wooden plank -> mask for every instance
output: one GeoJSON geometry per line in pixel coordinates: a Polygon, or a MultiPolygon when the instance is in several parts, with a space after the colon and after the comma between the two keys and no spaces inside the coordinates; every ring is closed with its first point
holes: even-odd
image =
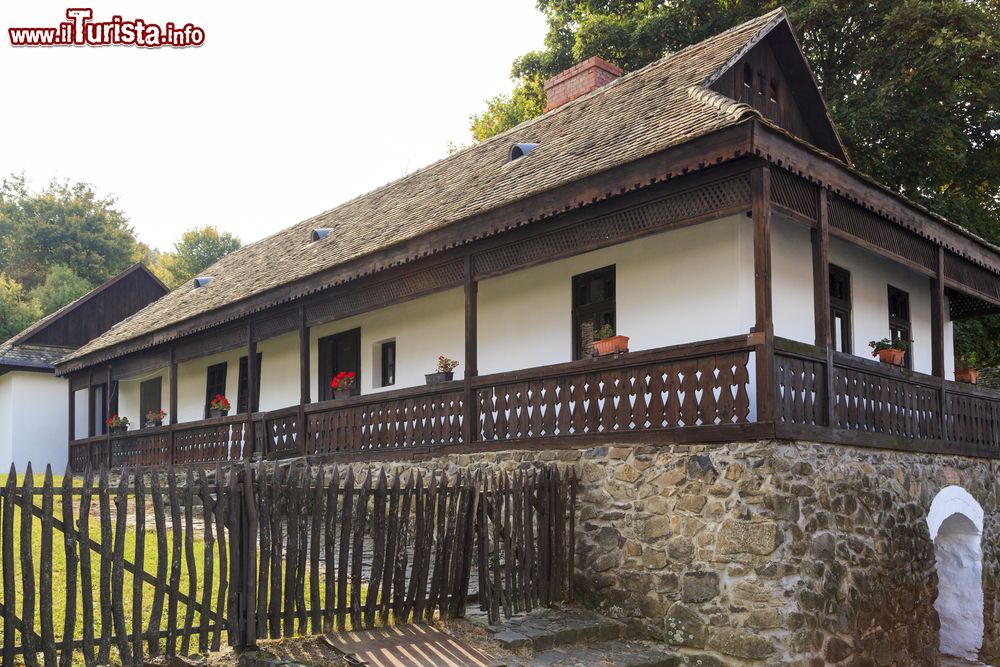
{"type": "Polygon", "coordinates": [[[46,667],[56,665],[56,643],[54,630],[53,607],[52,547],[53,537],[53,506],[54,502],[52,468],[47,464],[43,483],[42,498],[41,540],[39,567],[39,612],[41,631],[41,646],[46,667]]]}
{"type": "Polygon", "coordinates": [[[241,642],[245,641],[244,628],[241,623],[241,616],[249,607],[241,597],[246,592],[240,588],[245,576],[242,567],[244,550],[253,545],[244,543],[243,526],[241,520],[241,505],[242,497],[238,479],[240,468],[235,464],[230,464],[226,487],[227,517],[230,538],[229,542],[230,554],[230,583],[228,599],[229,612],[226,618],[227,631],[230,644],[240,649],[244,648],[241,642]],[[241,601],[245,606],[241,607],[241,601]]]}
{"type": "MultiPolygon", "coordinates": [[[[20,517],[20,555],[22,610],[21,619],[22,656],[26,667],[33,667],[38,664],[36,653],[38,647],[34,630],[35,608],[35,571],[32,538],[32,532],[34,520],[32,511],[34,496],[34,487],[32,465],[28,462],[21,490],[20,517]]],[[[5,600],[6,603],[13,607],[13,599],[5,600]]]]}
{"type": "Polygon", "coordinates": [[[115,636],[120,658],[124,665],[130,664],[132,659],[131,646],[129,639],[129,632],[124,610],[124,553],[129,512],[128,511],[129,470],[122,470],[119,475],[119,481],[115,498],[116,514],[114,541],[112,560],[111,603],[115,636]]]}
{"type": "Polygon", "coordinates": [[[393,582],[393,598],[392,603],[393,619],[398,623],[405,622],[404,613],[406,605],[406,580],[408,556],[408,545],[409,527],[411,523],[411,512],[414,490],[414,475],[411,467],[404,489],[403,487],[398,537],[394,558],[395,562],[395,572],[393,582]]]}
{"type": "Polygon", "coordinates": [[[167,476],[171,522],[172,546],[171,551],[170,580],[168,589],[171,593],[168,603],[167,616],[167,632],[166,655],[172,657],[176,655],[176,642],[178,630],[178,595],[180,586],[181,564],[183,538],[179,497],[175,468],[172,466],[167,469],[167,476]]]}
{"type": "Polygon", "coordinates": [[[513,571],[514,563],[512,535],[511,504],[510,491],[510,477],[504,469],[501,473],[500,481],[501,504],[497,508],[502,512],[500,516],[503,536],[503,566],[505,615],[509,618],[515,613],[515,607],[514,600],[515,596],[513,571]]]}
{"type": "Polygon", "coordinates": [[[340,485],[340,475],[338,466],[334,464],[326,491],[327,496],[324,520],[325,575],[323,633],[333,632],[336,595],[336,529],[338,514],[337,498],[340,485]]]}
{"type": "Polygon", "coordinates": [[[203,576],[201,606],[199,617],[199,651],[203,654],[209,650],[210,634],[210,628],[213,620],[211,616],[214,573],[215,553],[215,535],[213,529],[213,519],[215,507],[215,501],[209,493],[207,476],[204,471],[199,475],[198,494],[201,500],[204,537],[203,570],[203,576]]]}
{"type": "Polygon", "coordinates": [[[351,575],[350,616],[352,629],[361,629],[363,620],[361,604],[363,559],[364,553],[364,541],[368,512],[368,502],[372,487],[372,471],[369,470],[359,491],[355,512],[352,549],[351,575]]]}
{"type": "Polygon", "coordinates": [[[147,629],[147,654],[152,657],[158,656],[160,644],[158,639],[160,632],[167,575],[168,557],[168,541],[163,495],[160,480],[161,474],[159,468],[154,468],[150,473],[150,492],[153,506],[157,548],[157,559],[156,578],[147,629]]]}
{"type": "Polygon", "coordinates": [[[449,499],[450,493],[449,478],[446,472],[442,471],[440,475],[440,482],[437,488],[437,520],[433,543],[433,562],[430,581],[430,586],[425,613],[428,622],[432,620],[442,584],[445,566],[445,558],[448,548],[446,530],[447,515],[449,510],[449,499]]]}
{"type": "Polygon", "coordinates": [[[325,468],[320,464],[317,472],[312,504],[310,540],[310,585],[309,608],[311,612],[311,625],[313,634],[323,634],[322,621],[323,602],[320,595],[321,587],[319,563],[323,533],[323,520],[325,513],[324,502],[326,497],[325,480],[325,468]]]}
{"type": "MultiPolygon", "coordinates": [[[[188,596],[191,601],[196,600],[198,589],[197,564],[195,555],[194,544],[193,510],[194,500],[195,475],[193,467],[189,464],[187,470],[184,489],[184,545],[186,568],[188,579],[188,596]]],[[[193,627],[195,608],[189,601],[185,606],[186,607],[181,638],[180,654],[185,655],[190,653],[190,640],[193,627]]]]}
{"type": "Polygon", "coordinates": [[[389,490],[388,513],[386,532],[386,542],[383,561],[385,569],[383,575],[384,581],[379,605],[380,621],[382,625],[388,625],[391,607],[393,587],[395,581],[396,553],[399,525],[400,477],[398,470],[393,476],[393,481],[389,490]]]}
{"type": "Polygon", "coordinates": [[[379,606],[379,595],[381,591],[383,572],[385,561],[386,524],[387,482],[384,466],[380,471],[378,481],[375,486],[373,504],[372,537],[373,541],[372,562],[365,602],[364,613],[364,627],[371,627],[374,623],[376,612],[379,606]]]}
{"type": "MultiPolygon", "coordinates": [[[[216,497],[214,502],[215,526],[217,533],[216,545],[218,549],[219,569],[219,583],[216,600],[216,618],[220,620],[223,615],[229,583],[228,578],[228,561],[226,537],[226,526],[228,495],[226,491],[224,472],[218,464],[215,470],[214,484],[216,497]]],[[[218,651],[221,647],[221,634],[223,626],[222,621],[214,622],[215,628],[211,645],[211,651],[218,651]]],[[[232,468],[228,467],[228,473],[233,475],[232,468]]]]}
{"type": "Polygon", "coordinates": [[[12,667],[14,663],[16,599],[15,595],[14,566],[14,528],[16,468],[12,462],[3,494],[2,540],[0,539],[2,554],[3,599],[4,606],[3,611],[3,667],[12,667]]]}
{"type": "MultiPolygon", "coordinates": [[[[282,523],[281,519],[288,491],[287,484],[290,468],[284,468],[275,461],[268,497],[271,502],[270,513],[270,535],[271,539],[270,554],[271,567],[270,572],[270,600],[268,608],[268,622],[271,639],[281,638],[282,573],[283,551],[282,523]]],[[[234,579],[232,590],[234,595],[237,585],[234,579]]]]}
{"type": "Polygon", "coordinates": [[[276,463],[270,466],[265,462],[260,462],[256,479],[259,517],[259,565],[257,575],[257,594],[256,598],[257,612],[257,637],[268,637],[269,603],[271,556],[271,515],[273,508],[271,489],[275,482],[274,478],[276,463]]]}
{"type": "Polygon", "coordinates": [[[112,588],[111,580],[113,555],[113,540],[112,523],[110,507],[110,483],[107,465],[102,465],[99,480],[99,498],[101,539],[100,546],[100,589],[101,633],[98,645],[98,662],[103,665],[108,663],[110,656],[111,637],[114,626],[114,617],[111,598],[112,588]]]}
{"type": "Polygon", "coordinates": [[[347,597],[348,589],[348,575],[350,542],[352,535],[352,524],[354,477],[353,467],[349,467],[344,484],[341,517],[340,544],[337,574],[337,594],[336,623],[337,629],[341,631],[346,628],[346,616],[348,601],[347,597]]]}
{"type": "MultiPolygon", "coordinates": [[[[145,495],[144,474],[140,468],[136,468],[133,477],[135,511],[134,554],[134,562],[138,568],[145,570],[146,559],[145,554],[146,521],[145,514],[145,495]]],[[[133,575],[132,590],[132,621],[131,625],[132,633],[132,654],[139,661],[143,655],[143,649],[142,645],[143,637],[142,629],[143,625],[143,577],[133,575]]]]}
{"type": "MultiPolygon", "coordinates": [[[[94,610],[91,559],[91,550],[87,546],[90,540],[89,529],[94,477],[92,468],[88,463],[84,474],[78,521],[80,578],[82,621],[82,649],[86,667],[93,667],[96,663],[94,633],[94,610]]],[[[66,525],[70,525],[71,519],[67,516],[66,525]]],[[[8,626],[5,618],[5,632],[8,626]]],[[[9,644],[5,637],[5,645],[9,644]]],[[[4,534],[8,534],[5,527],[4,534]]]]}
{"type": "Polygon", "coordinates": [[[311,481],[311,466],[306,465],[301,480],[301,484],[298,496],[298,509],[296,517],[299,524],[298,529],[299,543],[296,567],[297,575],[295,583],[295,604],[298,634],[303,635],[307,633],[307,627],[308,617],[305,599],[305,582],[308,563],[309,517],[306,507],[309,501],[309,496],[311,481]]]}
{"type": "Polygon", "coordinates": [[[505,592],[501,587],[501,570],[499,558],[500,554],[501,542],[499,516],[499,490],[496,473],[491,471],[489,476],[488,515],[490,525],[492,530],[492,546],[493,550],[488,561],[492,564],[492,579],[489,614],[490,623],[496,623],[499,619],[499,607],[505,592]]]}
{"type": "Polygon", "coordinates": [[[414,620],[420,621],[424,616],[431,555],[434,544],[434,521],[436,505],[438,494],[438,482],[436,474],[429,473],[430,480],[426,491],[423,495],[423,506],[418,508],[423,516],[422,521],[418,520],[419,550],[414,554],[415,568],[413,575],[415,583],[415,595],[413,609],[414,620]]]}
{"type": "MultiPolygon", "coordinates": [[[[79,560],[77,548],[78,543],[73,530],[63,530],[63,536],[64,542],[66,579],[64,613],[63,638],[59,663],[60,667],[71,667],[73,659],[73,641],[75,636],[77,599],[77,575],[79,560]]],[[[62,505],[62,514],[65,526],[72,526],[73,518],[73,497],[71,493],[73,485],[73,476],[71,472],[71,464],[68,464],[63,479],[61,491],[62,505]]],[[[49,663],[46,658],[47,666],[54,663],[49,663]]]]}
{"type": "Polygon", "coordinates": [[[294,635],[294,617],[296,593],[299,540],[299,531],[298,516],[300,509],[301,481],[303,474],[303,466],[295,466],[289,473],[289,478],[286,484],[286,500],[284,504],[286,521],[287,537],[284,560],[285,570],[284,597],[282,603],[283,636],[289,637],[294,635]]]}

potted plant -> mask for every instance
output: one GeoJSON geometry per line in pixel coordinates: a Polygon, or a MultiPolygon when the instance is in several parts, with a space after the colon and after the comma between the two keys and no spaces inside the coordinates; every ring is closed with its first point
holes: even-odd
{"type": "Polygon", "coordinates": [[[437,368],[436,372],[429,374],[425,374],[426,384],[433,385],[454,380],[454,369],[458,367],[459,362],[439,354],[437,361],[437,368]]]}
{"type": "Polygon", "coordinates": [[[231,407],[229,400],[224,396],[220,394],[216,394],[209,403],[210,416],[213,418],[223,417],[227,415],[231,407]]]}
{"type": "Polygon", "coordinates": [[[145,428],[159,427],[162,426],[163,421],[167,413],[161,409],[156,410],[151,410],[146,413],[145,418],[145,428]]]}
{"type": "Polygon", "coordinates": [[[105,422],[108,427],[110,433],[117,433],[126,432],[130,423],[127,417],[122,417],[116,413],[110,416],[105,422]]]}
{"type": "Polygon", "coordinates": [[[902,367],[905,358],[905,354],[910,345],[910,341],[899,339],[891,340],[887,337],[877,341],[870,341],[869,346],[872,350],[872,356],[878,358],[881,362],[902,367]]]}
{"type": "Polygon", "coordinates": [[[334,391],[334,395],[335,399],[342,399],[350,396],[351,390],[354,385],[356,378],[356,374],[352,371],[341,371],[335,375],[331,382],[331,386],[334,391]]]}
{"type": "Polygon", "coordinates": [[[976,353],[972,353],[960,355],[956,364],[955,377],[955,381],[971,384],[977,384],[979,375],[978,360],[976,353]]]}
{"type": "Polygon", "coordinates": [[[592,351],[593,356],[597,357],[624,352],[628,352],[629,337],[615,334],[614,328],[609,324],[605,324],[593,334],[592,351]]]}

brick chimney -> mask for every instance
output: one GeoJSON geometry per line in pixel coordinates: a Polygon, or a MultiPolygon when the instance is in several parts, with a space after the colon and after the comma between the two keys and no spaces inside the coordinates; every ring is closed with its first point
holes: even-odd
{"type": "Polygon", "coordinates": [[[594,56],[582,62],[545,81],[544,87],[547,97],[547,105],[545,111],[547,112],[607,84],[623,74],[623,70],[596,56],[594,56]]]}

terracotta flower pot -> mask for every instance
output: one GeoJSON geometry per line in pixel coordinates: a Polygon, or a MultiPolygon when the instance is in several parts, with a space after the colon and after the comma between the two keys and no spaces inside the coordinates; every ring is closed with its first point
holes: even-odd
{"type": "Polygon", "coordinates": [[[448,372],[438,372],[429,374],[425,374],[426,385],[434,385],[454,380],[454,371],[448,372]]]}
{"type": "Polygon", "coordinates": [[[628,352],[629,336],[616,335],[604,339],[592,342],[593,352],[594,356],[602,356],[624,352],[628,352]]]}
{"type": "Polygon", "coordinates": [[[228,410],[214,409],[210,409],[210,416],[213,418],[217,418],[224,417],[228,415],[228,410]]]}
{"type": "Polygon", "coordinates": [[[350,397],[351,391],[350,389],[334,389],[334,399],[339,400],[345,399],[350,397]]]}
{"type": "Polygon", "coordinates": [[[881,362],[893,365],[900,366],[902,365],[905,358],[905,350],[891,348],[887,349],[877,350],[878,357],[881,362]]]}
{"type": "Polygon", "coordinates": [[[977,384],[979,369],[975,368],[966,368],[964,369],[957,369],[955,372],[955,381],[971,384],[977,384]]]}

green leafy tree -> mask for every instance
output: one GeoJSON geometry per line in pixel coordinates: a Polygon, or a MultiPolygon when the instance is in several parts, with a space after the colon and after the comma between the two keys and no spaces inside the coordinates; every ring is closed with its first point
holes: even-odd
{"type": "MultiPolygon", "coordinates": [[[[995,0],[875,0],[866,3],[789,0],[781,3],[788,12],[850,154],[859,169],[995,243],[1000,243],[1000,4],[995,0]]],[[[666,3],[649,0],[537,0],[549,23],[544,48],[524,55],[513,62],[514,93],[487,101],[485,111],[470,117],[472,136],[481,141],[541,113],[544,107],[543,80],[595,54],[629,71],[777,7],[779,2],[755,0],[696,0],[666,3]]],[[[977,353],[984,363],[1000,364],[1000,353],[986,342],[997,340],[1000,323],[995,319],[958,324],[957,346],[961,354],[977,353]]]]}
{"type": "Polygon", "coordinates": [[[164,257],[159,258],[160,270],[169,277],[168,285],[174,287],[193,277],[226,255],[240,248],[242,243],[237,237],[227,232],[220,232],[216,227],[206,226],[188,230],[183,233],[179,241],[175,243],[173,252],[164,257]]]}
{"type": "Polygon", "coordinates": [[[1,273],[0,274],[0,342],[5,341],[30,325],[40,317],[40,313],[36,304],[26,298],[23,286],[18,282],[1,273]]]}
{"type": "Polygon", "coordinates": [[[32,191],[24,175],[14,175],[0,182],[0,270],[30,290],[44,282],[52,265],[70,266],[77,275],[93,285],[100,284],[128,267],[134,260],[136,252],[136,239],[125,215],[119,210],[113,197],[100,198],[90,184],[55,180],[40,191],[32,191]]]}
{"type": "Polygon", "coordinates": [[[36,303],[42,315],[48,315],[89,292],[93,288],[90,283],[76,274],[70,267],[60,264],[51,266],[43,284],[30,291],[29,298],[36,303]]]}

